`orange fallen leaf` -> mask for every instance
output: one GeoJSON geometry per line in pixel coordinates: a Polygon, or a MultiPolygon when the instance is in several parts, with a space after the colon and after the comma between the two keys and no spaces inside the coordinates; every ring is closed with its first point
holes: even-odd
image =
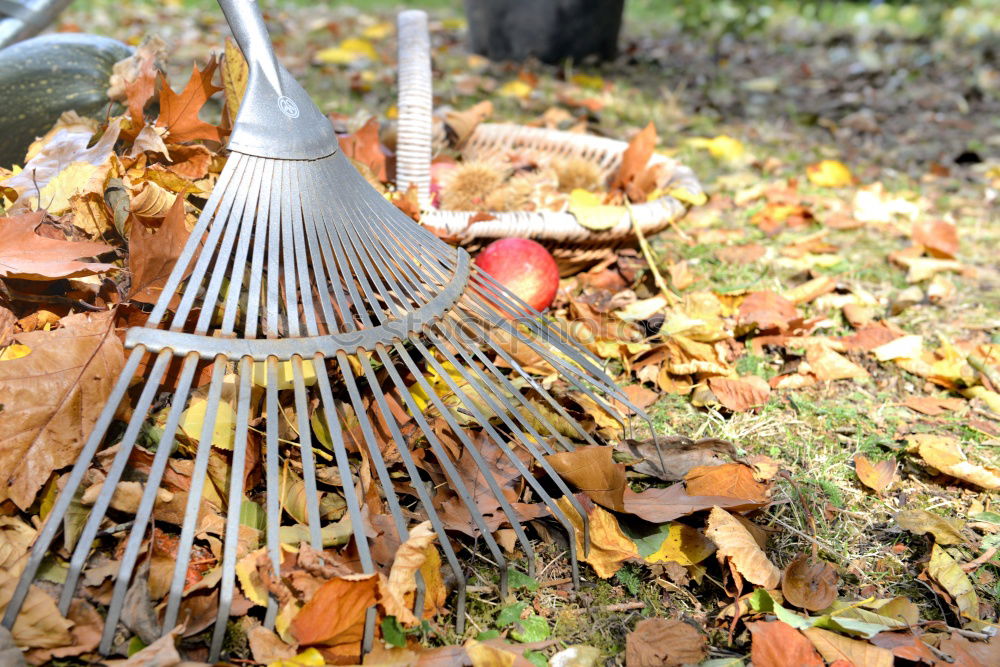
{"type": "Polygon", "coordinates": [[[301,645],[336,645],[360,643],[363,633],[366,610],[375,604],[378,579],[374,574],[333,578],[323,583],[292,620],[290,628],[292,634],[301,645]]]}
{"type": "Polygon", "coordinates": [[[770,387],[764,379],[754,376],[748,376],[738,379],[733,379],[715,376],[708,379],[708,385],[714,395],[725,408],[734,412],[741,412],[765,405],[768,401],[770,394],[770,387]]]}
{"type": "Polygon", "coordinates": [[[111,246],[96,242],[60,240],[39,235],[35,233],[44,215],[44,211],[40,210],[18,216],[0,218],[0,277],[42,281],[89,275],[114,269],[111,264],[84,261],[80,259],[95,256],[114,250],[111,246]]]}
{"type": "Polygon", "coordinates": [[[957,439],[947,436],[931,434],[916,434],[906,438],[910,449],[915,449],[919,455],[927,464],[943,473],[989,490],[1000,489],[1000,469],[992,466],[977,465],[968,460],[957,439]]]}
{"type": "Polygon", "coordinates": [[[937,416],[945,413],[945,412],[958,410],[966,404],[964,400],[957,398],[940,398],[928,397],[908,396],[903,402],[904,406],[920,413],[931,416],[937,416]]]}
{"type": "Polygon", "coordinates": [[[756,480],[754,468],[736,462],[712,466],[699,466],[690,470],[685,478],[686,492],[692,496],[709,495],[748,500],[755,503],[767,503],[770,499],[770,486],[756,480]]]}
{"type": "Polygon", "coordinates": [[[865,455],[856,455],[854,459],[856,473],[860,481],[879,495],[889,488],[897,478],[897,466],[894,460],[884,460],[874,464],[865,455]]]}
{"type": "Polygon", "coordinates": [[[564,480],[586,494],[595,502],[615,511],[625,511],[623,497],[626,482],[625,477],[625,465],[613,462],[613,448],[601,446],[577,447],[574,451],[558,453],[546,456],[545,460],[557,471],[564,480]]]}
{"type": "Polygon", "coordinates": [[[339,144],[345,156],[358,162],[369,168],[376,178],[383,183],[387,181],[386,156],[382,149],[379,137],[379,123],[377,119],[372,117],[357,131],[351,135],[339,137],[339,144]]]}
{"type": "Polygon", "coordinates": [[[202,71],[194,64],[190,79],[182,92],[177,94],[165,83],[160,94],[160,114],[155,125],[167,128],[170,140],[175,143],[182,143],[198,139],[221,141],[221,135],[218,127],[201,120],[198,115],[208,98],[222,89],[212,84],[212,79],[219,64],[218,58],[213,56],[202,71]]]}
{"type": "Polygon", "coordinates": [[[929,253],[935,257],[954,260],[957,255],[959,242],[956,224],[938,219],[931,220],[925,219],[913,222],[911,233],[914,242],[923,246],[929,253]]]}
{"type": "Polygon", "coordinates": [[[738,519],[720,507],[715,507],[710,511],[705,535],[715,543],[720,554],[730,559],[731,564],[747,581],[769,589],[775,588],[779,584],[781,572],[767,557],[750,532],[741,523],[738,519]]]}
{"type": "Polygon", "coordinates": [[[801,318],[794,304],[787,299],[772,291],[759,291],[748,294],[739,306],[737,321],[741,326],[753,326],[763,331],[774,329],[781,331],[787,330],[793,321],[801,318]]]}
{"type": "Polygon", "coordinates": [[[619,168],[610,186],[610,191],[620,191],[626,193],[632,201],[644,202],[652,187],[646,191],[639,183],[640,178],[647,170],[647,165],[654,152],[657,141],[657,134],[653,123],[649,122],[647,126],[632,139],[623,154],[619,168]]]}
{"type": "Polygon", "coordinates": [[[814,346],[807,349],[806,359],[812,371],[819,380],[830,381],[843,379],[864,378],[870,377],[868,371],[848,359],[842,355],[826,346],[814,346]]]}
{"type": "Polygon", "coordinates": [[[652,523],[663,523],[717,506],[738,511],[744,511],[765,506],[768,501],[734,498],[719,495],[705,496],[688,495],[682,482],[664,488],[650,488],[639,494],[626,487],[623,499],[626,511],[652,523]]]}
{"type": "Polygon", "coordinates": [[[787,667],[793,665],[797,667],[824,667],[825,663],[820,657],[809,640],[793,627],[781,621],[758,621],[746,624],[752,635],[751,658],[755,667],[787,667]]]}
{"type": "Polygon", "coordinates": [[[158,230],[154,233],[148,232],[141,223],[133,219],[129,240],[129,265],[132,275],[129,298],[140,302],[152,304],[156,302],[186,243],[189,235],[185,222],[185,193],[181,192],[177,196],[158,230]]]}

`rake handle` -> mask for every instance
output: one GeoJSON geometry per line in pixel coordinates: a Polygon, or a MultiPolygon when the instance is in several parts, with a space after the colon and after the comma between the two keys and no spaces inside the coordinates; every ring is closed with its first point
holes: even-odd
{"type": "Polygon", "coordinates": [[[252,71],[257,68],[268,80],[276,90],[281,90],[277,59],[274,53],[264,20],[256,0],[217,0],[235,39],[252,71]]]}

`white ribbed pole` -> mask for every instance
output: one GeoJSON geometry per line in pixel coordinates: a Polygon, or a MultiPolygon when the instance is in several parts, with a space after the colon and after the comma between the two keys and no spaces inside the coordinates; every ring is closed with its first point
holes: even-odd
{"type": "Polygon", "coordinates": [[[397,20],[398,32],[398,80],[399,90],[398,113],[398,129],[396,155],[397,189],[404,193],[411,183],[416,185],[420,210],[429,210],[431,200],[430,194],[432,143],[432,118],[433,100],[429,33],[426,12],[418,10],[408,10],[400,13],[397,20]]]}

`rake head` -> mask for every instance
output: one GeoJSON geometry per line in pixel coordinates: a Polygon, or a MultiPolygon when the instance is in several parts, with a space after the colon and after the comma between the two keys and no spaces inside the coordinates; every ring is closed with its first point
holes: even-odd
{"type": "MultiPolygon", "coordinates": [[[[322,492],[342,492],[361,571],[373,574],[377,567],[365,527],[372,495],[354,492],[360,463],[376,473],[376,502],[384,503],[399,538],[404,541],[414,520],[430,520],[455,582],[459,631],[465,616],[465,576],[434,499],[434,483],[415,453],[415,438],[405,424],[412,420],[454,494],[467,511],[506,584],[506,562],[481,505],[484,494],[498,504],[527,558],[529,576],[534,574],[534,552],[519,515],[493,474],[498,460],[518,474],[569,533],[574,527],[551,494],[566,496],[585,523],[587,514],[544,456],[598,441],[518,361],[528,352],[626,427],[614,400],[639,413],[588,352],[472,264],[466,251],[448,246],[404,215],[371,187],[339,151],[329,123],[272,55],[259,13],[251,1],[220,2],[252,69],[248,90],[229,144],[232,153],[146,325],[127,331],[127,362],[36,542],[3,621],[11,627],[46,556],[70,561],[58,606],[66,614],[90,555],[106,550],[120,481],[140,481],[143,488],[121,555],[99,649],[111,652],[127,598],[136,587],[137,571],[149,549],[151,523],[178,536],[177,558],[161,615],[162,634],[181,622],[187,575],[200,524],[213,449],[221,429],[233,438],[221,511],[225,516],[218,609],[211,646],[211,660],[219,657],[233,598],[244,497],[264,497],[266,550],[275,572],[281,571],[282,470],[294,469],[303,482],[309,546],[324,549],[322,492]],[[99,453],[111,464],[77,537],[56,540],[70,511],[80,511],[85,478],[99,453]],[[182,519],[172,523],[162,518],[177,489],[170,486],[171,464],[180,458],[193,459],[182,519]],[[197,402],[205,417],[187,452],[179,447],[188,415],[197,402]],[[468,455],[458,459],[431,416],[461,443],[468,455]],[[333,462],[338,474],[317,474],[317,454],[333,462]],[[247,486],[246,481],[262,462],[263,478],[247,486]]],[[[363,649],[372,645],[374,613],[370,609],[363,649]]],[[[273,626],[278,602],[270,598],[265,623],[273,626]]],[[[579,577],[573,539],[569,541],[574,583],[579,577]]],[[[419,580],[415,608],[424,605],[419,580]]]]}

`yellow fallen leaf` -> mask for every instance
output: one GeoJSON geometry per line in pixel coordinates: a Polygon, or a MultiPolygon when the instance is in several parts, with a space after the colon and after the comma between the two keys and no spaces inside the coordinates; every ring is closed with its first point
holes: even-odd
{"type": "Polygon", "coordinates": [[[266,553],[266,546],[247,554],[236,563],[235,572],[243,593],[250,601],[259,606],[266,606],[268,597],[267,589],[258,572],[256,563],[260,555],[266,553]]]}
{"type": "Polygon", "coordinates": [[[675,562],[685,566],[693,565],[705,559],[715,551],[715,545],[709,540],[697,529],[689,525],[672,521],[669,525],[669,532],[667,537],[656,551],[644,559],[650,563],[675,562]]]}
{"type": "Polygon", "coordinates": [[[395,29],[393,24],[387,21],[383,21],[367,27],[361,33],[364,38],[371,40],[379,40],[383,39],[392,33],[395,29]]]}
{"type": "Polygon", "coordinates": [[[315,648],[309,648],[289,659],[278,660],[268,663],[267,667],[324,667],[327,663],[321,652],[315,648]]]}
{"type": "Polygon", "coordinates": [[[570,80],[574,84],[584,88],[588,88],[596,90],[603,90],[605,84],[604,80],[601,76],[578,73],[573,75],[570,80]]]}
{"type": "MultiPolygon", "coordinates": [[[[220,400],[213,428],[211,443],[213,447],[226,450],[232,450],[235,438],[235,427],[236,413],[232,406],[226,400],[220,400]]],[[[180,431],[192,444],[198,444],[206,416],[208,400],[203,397],[194,397],[181,417],[180,431]]]]}
{"type": "Polygon", "coordinates": [[[620,569],[623,561],[639,556],[636,545],[622,531],[614,515],[588,500],[581,501],[589,519],[590,551],[584,556],[583,533],[583,520],[566,496],[557,499],[557,504],[573,525],[578,555],[582,560],[590,564],[601,578],[609,578],[620,569]]]}
{"type": "Polygon", "coordinates": [[[698,137],[689,139],[687,143],[693,147],[707,149],[712,156],[718,158],[728,160],[736,160],[742,157],[745,152],[745,147],[739,140],[726,135],[720,135],[713,138],[704,138],[698,137]]]}
{"type": "Polygon", "coordinates": [[[1000,489],[1000,469],[990,466],[982,466],[969,462],[957,439],[947,436],[931,434],[916,434],[906,438],[909,448],[914,449],[927,464],[943,473],[989,490],[1000,489]]]}
{"type": "Polygon", "coordinates": [[[920,358],[923,345],[923,340],[922,336],[916,335],[907,335],[893,340],[887,343],[873,349],[872,352],[878,361],[885,361],[897,359],[915,359],[920,358]]]}
{"type": "Polygon", "coordinates": [[[622,206],[603,205],[603,196],[583,189],[577,188],[572,191],[570,197],[569,210],[576,218],[578,223],[588,229],[596,231],[605,230],[613,227],[627,218],[627,210],[622,206]]]}
{"type": "Polygon", "coordinates": [[[712,508],[707,522],[706,535],[717,545],[719,553],[729,558],[742,576],[752,583],[770,589],[775,588],[780,581],[781,572],[767,557],[746,527],[742,525],[738,519],[724,509],[717,506],[712,508]]]}
{"type": "Polygon", "coordinates": [[[504,97],[511,97],[523,99],[529,96],[533,90],[533,87],[521,79],[514,79],[504,84],[497,90],[497,94],[504,97]]]}
{"type": "Polygon", "coordinates": [[[848,664],[869,667],[892,667],[894,660],[893,653],[889,650],[875,646],[864,640],[851,639],[833,632],[814,627],[810,627],[802,631],[825,660],[830,663],[842,661],[848,664]]]}
{"type": "Polygon", "coordinates": [[[492,646],[479,642],[474,639],[468,639],[463,646],[466,653],[473,667],[513,667],[517,657],[514,653],[492,646]]]}
{"type": "MultiPolygon", "coordinates": [[[[278,363],[277,379],[278,378],[277,388],[281,390],[294,389],[294,370],[292,361],[283,361],[278,363]]],[[[252,383],[260,387],[268,386],[267,375],[267,362],[253,362],[252,383]]],[[[312,361],[307,360],[302,362],[302,378],[305,386],[313,386],[316,381],[315,369],[312,361]]]]}
{"type": "Polygon", "coordinates": [[[809,181],[813,184],[822,187],[829,187],[833,188],[849,186],[854,182],[854,178],[848,167],[842,163],[836,160],[822,160],[823,161],[807,166],[806,170],[809,181]]]}
{"type": "Polygon", "coordinates": [[[0,350],[0,361],[9,361],[25,357],[31,352],[30,346],[14,343],[0,350]]]}
{"type": "Polygon", "coordinates": [[[337,46],[321,50],[315,54],[315,60],[320,63],[344,65],[349,64],[361,59],[378,60],[378,54],[370,41],[360,38],[352,37],[344,40],[337,46]]]}
{"type": "Polygon", "coordinates": [[[971,620],[978,620],[979,614],[979,600],[974,588],[967,574],[949,554],[946,550],[937,544],[933,545],[927,573],[943,587],[954,600],[962,616],[971,620]]]}
{"type": "Polygon", "coordinates": [[[682,187],[667,188],[665,192],[659,190],[654,192],[648,197],[647,201],[654,201],[664,194],[671,196],[684,203],[694,206],[700,206],[705,204],[708,200],[707,195],[703,192],[692,192],[686,188],[682,187]]]}

